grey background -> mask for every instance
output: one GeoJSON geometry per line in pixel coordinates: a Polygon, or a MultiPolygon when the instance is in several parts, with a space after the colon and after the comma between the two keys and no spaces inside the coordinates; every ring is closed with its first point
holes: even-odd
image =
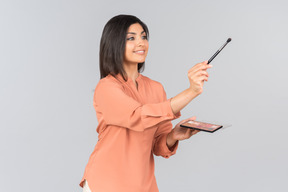
{"type": "Polygon", "coordinates": [[[189,83],[186,76],[188,69],[198,62],[209,59],[214,53],[230,36],[233,40],[212,63],[214,67],[210,70],[210,80],[205,84],[204,93],[193,101],[183,110],[181,120],[195,115],[200,120],[204,120],[232,124],[232,127],[213,133],[200,133],[180,143],[177,154],[168,159],[155,156],[156,168],[155,173],[160,191],[202,192],[215,191],[227,192],[250,191],[288,191],[288,143],[286,137],[288,133],[287,118],[288,97],[287,86],[288,14],[286,1],[245,0],[239,1],[224,0],[212,1],[203,0],[199,1],[125,1],[107,0],[103,1],[73,0],[48,0],[44,1],[28,0],[0,0],[0,118],[0,162],[0,191],[82,191],[78,185],[89,157],[97,141],[97,119],[92,105],[93,91],[99,79],[98,60],[99,43],[103,27],[110,18],[121,13],[136,15],[148,25],[151,34],[150,47],[145,70],[143,74],[162,83],[166,90],[168,97],[172,97],[188,87],[189,83]]]}

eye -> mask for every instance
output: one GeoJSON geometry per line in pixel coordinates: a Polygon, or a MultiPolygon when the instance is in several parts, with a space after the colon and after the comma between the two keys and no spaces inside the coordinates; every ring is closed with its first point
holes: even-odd
{"type": "Polygon", "coordinates": [[[141,39],[147,40],[147,36],[145,35],[141,37],[143,38],[141,39]]]}
{"type": "Polygon", "coordinates": [[[127,40],[130,41],[134,40],[136,38],[132,37],[127,37],[127,40]]]}

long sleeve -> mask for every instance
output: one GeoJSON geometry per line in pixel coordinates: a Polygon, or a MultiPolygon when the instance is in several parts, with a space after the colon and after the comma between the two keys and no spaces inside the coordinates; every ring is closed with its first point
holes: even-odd
{"type": "MultiPolygon", "coordinates": [[[[157,156],[161,156],[165,158],[169,158],[171,156],[175,154],[178,147],[179,141],[175,141],[177,142],[170,148],[168,148],[167,143],[167,136],[171,131],[173,126],[170,120],[166,121],[165,121],[160,124],[155,134],[153,144],[153,153],[157,156]]],[[[165,92],[163,88],[163,100],[166,100],[167,98],[167,97],[165,92]]],[[[181,113],[179,111],[175,116],[175,118],[179,118],[181,115],[181,113]]]]}
{"type": "Polygon", "coordinates": [[[162,102],[150,104],[142,104],[131,97],[125,93],[122,86],[116,82],[104,80],[99,82],[96,88],[94,96],[94,105],[96,110],[102,117],[105,123],[105,124],[123,127],[136,131],[144,131],[144,129],[157,125],[157,124],[167,120],[171,120],[176,118],[172,111],[170,104],[170,100],[163,100],[162,102]]]}
{"type": "Polygon", "coordinates": [[[175,154],[178,147],[179,141],[175,141],[177,142],[170,148],[168,148],[167,143],[167,137],[168,133],[170,133],[172,129],[172,123],[169,121],[167,121],[160,124],[156,133],[155,132],[155,136],[153,144],[153,153],[157,156],[161,156],[165,158],[169,158],[171,156],[175,154]]]}

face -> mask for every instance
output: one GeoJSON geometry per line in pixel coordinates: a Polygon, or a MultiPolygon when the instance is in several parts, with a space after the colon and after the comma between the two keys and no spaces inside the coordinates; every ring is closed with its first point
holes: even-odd
{"type": "Polygon", "coordinates": [[[144,31],[142,27],[139,23],[135,23],[130,26],[127,32],[126,39],[126,45],[125,49],[124,60],[123,64],[125,65],[136,64],[145,62],[145,59],[147,55],[148,51],[149,45],[146,34],[144,31]]]}

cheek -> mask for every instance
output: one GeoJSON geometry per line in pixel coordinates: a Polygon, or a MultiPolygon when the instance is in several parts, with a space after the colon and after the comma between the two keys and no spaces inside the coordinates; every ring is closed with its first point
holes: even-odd
{"type": "Polygon", "coordinates": [[[132,56],[133,52],[134,45],[128,42],[126,44],[124,58],[126,60],[130,60],[133,55],[132,56]]]}
{"type": "Polygon", "coordinates": [[[132,54],[131,53],[131,52],[133,49],[131,45],[132,44],[128,44],[127,42],[125,49],[125,55],[126,57],[132,54]]]}
{"type": "Polygon", "coordinates": [[[134,51],[133,50],[134,46],[133,43],[129,42],[126,43],[125,52],[129,53],[128,52],[134,51]]]}

